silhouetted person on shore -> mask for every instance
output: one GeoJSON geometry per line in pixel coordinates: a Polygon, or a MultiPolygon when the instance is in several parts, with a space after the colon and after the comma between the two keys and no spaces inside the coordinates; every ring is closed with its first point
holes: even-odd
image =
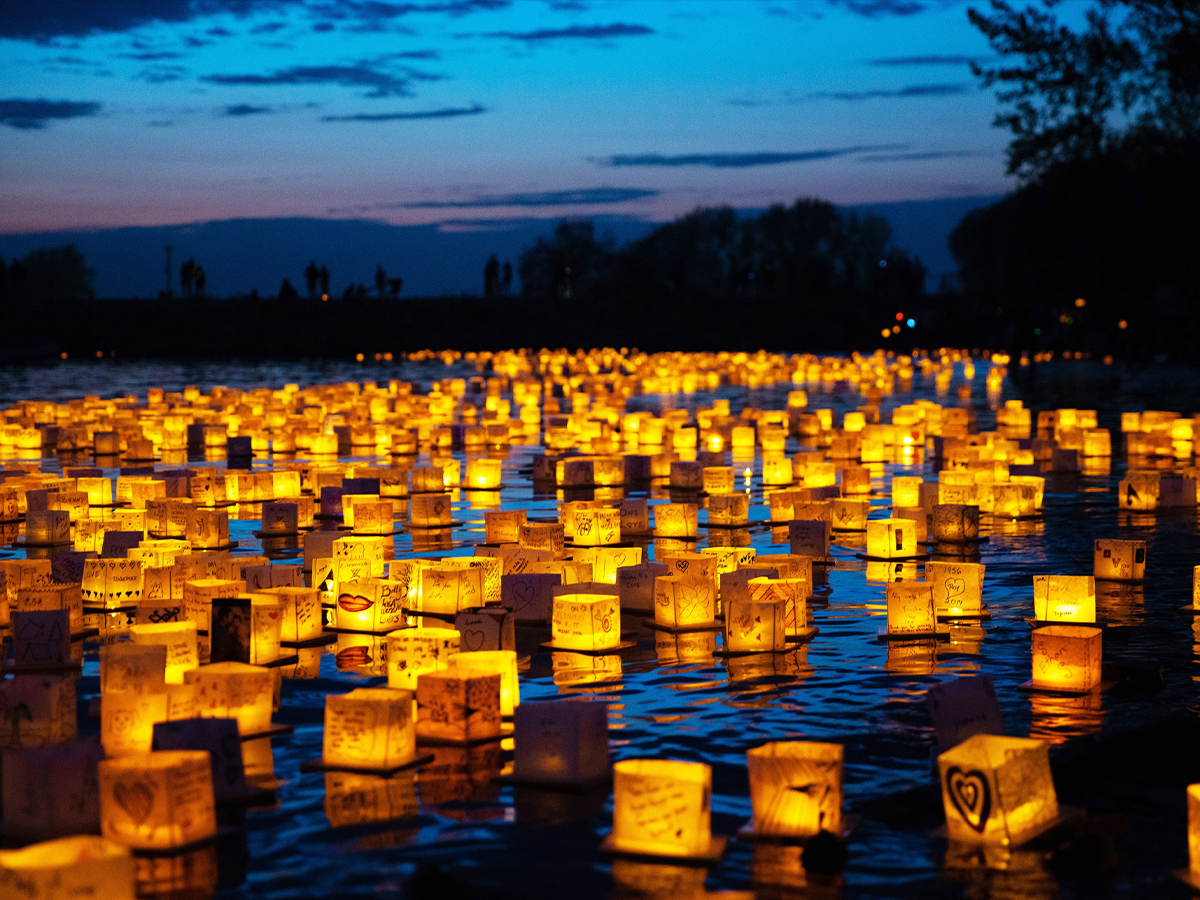
{"type": "Polygon", "coordinates": [[[313,259],[304,271],[305,282],[308,296],[315,300],[320,276],[320,271],[313,259]]]}
{"type": "Polygon", "coordinates": [[[194,258],[190,258],[180,266],[180,276],[181,294],[188,297],[192,292],[193,280],[196,266],[194,258]]]}
{"type": "Polygon", "coordinates": [[[388,285],[389,295],[393,298],[399,297],[403,284],[403,279],[399,277],[393,277],[388,280],[388,285]]]}
{"type": "Polygon", "coordinates": [[[488,259],[484,268],[484,294],[486,298],[490,299],[495,297],[498,291],[500,266],[497,256],[494,252],[488,259]]]}
{"type": "Polygon", "coordinates": [[[193,274],[193,282],[196,294],[201,296],[204,294],[206,283],[206,274],[203,266],[197,265],[193,274]]]}
{"type": "Polygon", "coordinates": [[[377,266],[375,277],[375,287],[380,298],[384,297],[387,285],[387,275],[381,264],[377,266]]]}
{"type": "Polygon", "coordinates": [[[328,299],[330,279],[329,273],[327,267],[323,264],[320,268],[318,273],[322,299],[328,299]]]}

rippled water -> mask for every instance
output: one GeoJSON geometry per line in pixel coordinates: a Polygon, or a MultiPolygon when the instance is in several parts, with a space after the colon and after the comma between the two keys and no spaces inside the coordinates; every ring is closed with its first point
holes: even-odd
{"type": "MultiPolygon", "coordinates": [[[[1044,517],[990,528],[977,560],[987,565],[984,598],[994,617],[980,625],[957,628],[949,644],[888,645],[875,639],[884,615],[885,586],[860,558],[862,537],[834,534],[836,564],[811,613],[821,632],[811,643],[783,656],[679,658],[655,646],[654,634],[626,616],[624,636],[638,644],[605,664],[577,657],[570,669],[536,647],[549,636],[537,629],[518,628],[519,652],[533,656],[521,684],[522,700],[584,692],[609,700],[613,756],[701,760],[713,766],[714,832],[733,833],[750,815],[744,752],[766,741],[796,738],[844,743],[848,808],[931,781],[931,729],[923,695],[931,683],[982,671],[993,675],[1009,734],[1037,736],[1059,745],[1126,729],[1195,703],[1200,627],[1178,610],[1189,598],[1192,565],[1199,561],[1196,509],[1135,516],[1117,511],[1115,489],[1126,464],[1118,457],[1107,467],[1047,478],[1044,517]],[[1165,667],[1165,691],[1154,696],[1053,699],[1016,690],[1030,675],[1031,576],[1042,573],[1090,573],[1094,537],[1139,538],[1149,543],[1145,586],[1097,596],[1099,619],[1113,626],[1105,635],[1105,661],[1165,667]]],[[[299,773],[299,763],[320,755],[324,699],[327,693],[386,683],[385,678],[337,670],[332,647],[311,652],[284,685],[278,720],[296,725],[294,735],[272,740],[274,773],[282,780],[277,807],[247,812],[245,845],[221,850],[222,897],[394,896],[404,882],[419,896],[591,897],[659,885],[667,895],[687,892],[700,875],[685,869],[610,864],[595,849],[612,819],[607,795],[561,795],[502,787],[489,781],[504,760],[496,749],[439,750],[437,762],[412,775],[347,783],[336,776],[299,773]],[[347,816],[401,821],[333,827],[347,816]]],[[[185,365],[89,362],[0,370],[0,400],[143,393],[151,385],[176,390],[187,384],[247,387],[406,377],[424,389],[432,379],[475,373],[439,363],[358,366],[351,364],[185,365]]],[[[1057,881],[1038,865],[984,877],[977,871],[943,873],[942,859],[925,826],[867,818],[852,838],[843,896],[1054,896],[1057,881]]],[[[1119,411],[1147,407],[1193,413],[1194,374],[1164,368],[1130,373],[1083,362],[1042,365],[1036,379],[1006,385],[1004,397],[982,400],[982,371],[975,395],[981,431],[991,427],[997,402],[1019,396],[1034,410],[1059,406],[1095,408],[1119,447],[1119,411]]],[[[764,880],[784,893],[802,883],[796,851],[734,843],[706,880],[709,889],[744,889],[764,880]]],[[[782,409],[789,386],[755,391],[733,387],[687,396],[631,397],[629,409],[695,408],[728,397],[735,416],[743,405],[782,409]]],[[[527,473],[538,445],[504,450],[502,506],[553,516],[557,498],[535,493],[527,473]]],[[[466,492],[455,495],[455,518],[463,520],[445,551],[465,555],[482,538],[482,510],[466,492]]],[[[1137,896],[1163,889],[1161,873],[1129,857],[1109,888],[1137,896]]],[[[810,386],[810,407],[832,407],[836,421],[863,401],[846,389],[824,395],[810,386]]],[[[932,464],[880,467],[872,503],[882,507],[893,473],[936,477],[932,464]]],[[[786,552],[785,537],[761,525],[740,534],[761,553],[786,552]]],[[[913,392],[884,398],[882,421],[890,421],[890,408],[920,396],[956,406],[918,378],[913,392]]],[[[249,551],[260,548],[252,518],[231,521],[231,536],[249,551]]],[[[89,646],[81,692],[98,690],[95,650],[89,646]]],[[[421,556],[406,533],[396,538],[396,557],[421,556]]],[[[752,502],[752,519],[768,519],[759,491],[752,502]]],[[[1186,844],[1179,832],[1180,862],[1186,864],[1186,844]]]]}

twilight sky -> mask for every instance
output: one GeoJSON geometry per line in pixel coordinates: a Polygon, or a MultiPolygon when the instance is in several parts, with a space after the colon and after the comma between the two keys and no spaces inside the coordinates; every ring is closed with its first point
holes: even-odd
{"type": "Polygon", "coordinates": [[[494,219],[609,214],[664,221],[703,203],[756,207],[811,194],[843,204],[1002,193],[1009,185],[1003,174],[1004,134],[990,126],[996,101],[976,86],[966,61],[990,59],[987,43],[966,21],[967,3],[932,0],[769,0],[648,2],[501,0],[0,0],[0,233],[291,216],[374,219],[397,224],[441,223],[444,230],[484,227],[494,219]]]}

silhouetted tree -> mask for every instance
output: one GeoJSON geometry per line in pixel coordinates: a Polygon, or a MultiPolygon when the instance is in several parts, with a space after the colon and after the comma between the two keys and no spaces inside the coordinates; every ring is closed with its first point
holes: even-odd
{"type": "Polygon", "coordinates": [[[5,299],[7,295],[8,283],[8,269],[2,256],[0,256],[0,300],[5,299]]]}
{"type": "Polygon", "coordinates": [[[323,263],[319,270],[318,275],[321,293],[323,297],[327,297],[329,292],[330,276],[327,268],[323,263]]]}
{"type": "Polygon", "coordinates": [[[311,260],[309,264],[304,271],[306,289],[309,297],[315,299],[320,277],[320,271],[316,265],[315,260],[311,260]]]}
{"type": "Polygon", "coordinates": [[[203,296],[206,286],[206,273],[203,266],[197,265],[193,274],[193,281],[196,294],[203,296]]]}
{"type": "Polygon", "coordinates": [[[490,299],[497,295],[499,284],[499,270],[500,266],[496,254],[492,253],[485,264],[484,271],[484,296],[490,299]]]}
{"type": "Polygon", "coordinates": [[[282,282],[278,292],[278,299],[281,301],[294,301],[299,299],[299,293],[291,283],[289,279],[285,277],[282,282]]]}
{"type": "Polygon", "coordinates": [[[558,223],[550,241],[542,238],[521,254],[518,267],[525,296],[543,298],[558,298],[585,297],[606,291],[615,250],[615,242],[610,238],[597,241],[593,222],[587,221],[569,220],[558,223]]]}
{"type": "Polygon", "coordinates": [[[399,277],[393,277],[388,280],[388,289],[389,295],[393,298],[398,297],[402,289],[403,283],[403,279],[399,277]]]}
{"type": "Polygon", "coordinates": [[[380,298],[384,297],[385,292],[387,285],[387,275],[381,264],[377,266],[374,277],[376,290],[380,298]]]}
{"type": "Polygon", "coordinates": [[[196,266],[194,258],[189,258],[180,266],[180,278],[181,294],[185,296],[191,295],[192,291],[193,279],[196,266]]]}
{"type": "Polygon", "coordinates": [[[501,279],[501,291],[506,296],[510,294],[513,280],[513,268],[510,261],[506,260],[503,265],[501,279]]]}
{"type": "Polygon", "coordinates": [[[345,288],[341,300],[349,302],[364,302],[368,295],[368,288],[364,285],[351,283],[345,288]]]}
{"type": "Polygon", "coordinates": [[[52,300],[93,298],[94,294],[92,283],[95,272],[87,266],[84,257],[72,243],[63,247],[39,249],[27,253],[22,259],[13,261],[8,270],[10,296],[24,300],[52,300]]]}

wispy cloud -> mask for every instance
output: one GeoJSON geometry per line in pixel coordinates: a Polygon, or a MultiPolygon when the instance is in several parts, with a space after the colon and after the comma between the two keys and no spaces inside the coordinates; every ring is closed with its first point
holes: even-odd
{"type": "Polygon", "coordinates": [[[141,52],[117,54],[119,57],[129,59],[143,61],[155,61],[177,59],[181,58],[182,54],[172,51],[141,51],[141,52]]]}
{"type": "Polygon", "coordinates": [[[154,84],[173,82],[182,80],[187,71],[184,67],[176,65],[158,65],[148,67],[140,71],[135,77],[139,80],[154,84]]]}
{"type": "Polygon", "coordinates": [[[828,4],[865,18],[876,19],[894,16],[905,17],[925,12],[931,4],[918,0],[825,0],[828,4]]]}
{"type": "Polygon", "coordinates": [[[609,40],[614,38],[649,35],[654,34],[654,29],[644,25],[624,23],[614,23],[606,25],[575,25],[557,29],[547,28],[519,32],[509,31],[485,32],[484,37],[509,39],[530,44],[559,40],[609,40]]]}
{"type": "Polygon", "coordinates": [[[893,153],[870,154],[857,157],[854,161],[862,163],[924,161],[990,156],[997,155],[991,151],[971,150],[949,150],[945,151],[920,151],[893,153]]]}
{"type": "Polygon", "coordinates": [[[925,66],[942,65],[963,66],[968,65],[977,59],[977,57],[955,54],[929,54],[923,55],[876,58],[868,61],[869,65],[894,67],[905,66],[925,66]]]}
{"type": "Polygon", "coordinates": [[[825,160],[866,152],[905,149],[905,145],[874,145],[786,152],[712,153],[677,155],[666,155],[654,153],[617,155],[591,159],[597,164],[613,167],[686,167],[695,166],[715,168],[743,168],[825,160]]]}
{"type": "Polygon", "coordinates": [[[241,117],[272,113],[274,111],[270,107],[257,105],[245,104],[225,106],[220,114],[227,117],[241,117]]]}
{"type": "Polygon", "coordinates": [[[101,110],[101,103],[95,102],[8,99],[0,101],[0,123],[19,130],[40,130],[52,121],[95,116],[101,110]]]}
{"type": "Polygon", "coordinates": [[[59,37],[81,37],[92,34],[126,32],[154,22],[180,23],[216,13],[230,13],[240,16],[252,15],[270,8],[279,8],[285,5],[283,0],[202,0],[198,2],[182,2],[178,0],[38,0],[38,2],[0,2],[0,37],[44,43],[59,37]]]}
{"type": "Polygon", "coordinates": [[[436,109],[404,112],[378,113],[367,113],[340,115],[327,115],[322,117],[320,121],[329,122],[381,122],[428,119],[449,118],[478,115],[487,112],[487,108],[479,104],[474,104],[468,107],[449,107],[436,109]]]}
{"type": "Polygon", "coordinates": [[[418,71],[407,67],[396,74],[366,62],[361,61],[350,65],[295,66],[268,73],[216,74],[202,76],[200,80],[223,85],[307,85],[330,84],[358,88],[369,88],[365,96],[375,98],[412,96],[410,85],[415,81],[439,81],[443,76],[418,71]]]}
{"type": "Polygon", "coordinates": [[[661,192],[650,189],[600,187],[594,188],[555,191],[514,193],[494,195],[484,195],[462,200],[424,201],[398,204],[399,208],[416,209],[522,207],[539,207],[617,204],[656,196],[661,192]]]}
{"type": "Polygon", "coordinates": [[[814,99],[828,99],[851,102],[878,99],[894,99],[924,97],[937,97],[961,94],[967,92],[969,86],[964,84],[927,84],[909,86],[896,89],[874,89],[859,91],[816,92],[807,96],[814,99]]]}

